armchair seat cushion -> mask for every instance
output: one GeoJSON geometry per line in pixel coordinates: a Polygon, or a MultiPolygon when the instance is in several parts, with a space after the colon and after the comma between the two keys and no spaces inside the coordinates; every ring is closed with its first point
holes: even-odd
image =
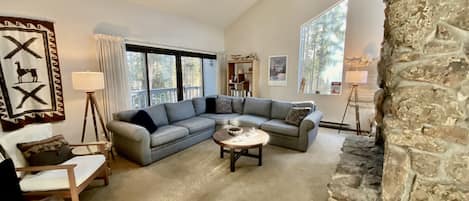
{"type": "Polygon", "coordinates": [[[269,119],[263,117],[251,115],[242,115],[230,120],[230,124],[234,126],[251,127],[261,128],[259,127],[265,122],[269,121],[269,119]]]}
{"type": "MultiPolygon", "coordinates": [[[[42,171],[36,174],[28,174],[23,177],[20,182],[20,187],[23,192],[38,191],[42,191],[57,190],[66,189],[70,188],[66,169],[61,170],[56,170],[42,171]]],[[[105,163],[105,159],[104,155],[88,155],[86,156],[77,156],[63,163],[63,165],[70,164],[75,164],[77,165],[74,169],[76,184],[78,186],[85,182],[99,167],[105,163]]]]}
{"type": "Polygon", "coordinates": [[[228,114],[214,114],[204,113],[206,114],[201,114],[200,117],[208,118],[211,119],[215,120],[216,124],[219,125],[228,125],[230,120],[234,119],[235,118],[240,116],[240,115],[236,113],[228,114]]]}
{"type": "Polygon", "coordinates": [[[151,146],[154,147],[165,144],[170,142],[184,137],[188,135],[189,135],[189,131],[187,128],[176,126],[168,125],[166,126],[160,127],[160,128],[153,133],[152,133],[150,137],[151,139],[151,146]]]}
{"type": "Polygon", "coordinates": [[[214,128],[215,126],[215,121],[211,119],[200,117],[195,117],[188,119],[174,123],[173,125],[178,126],[184,127],[188,129],[189,130],[189,134],[192,134],[196,132],[208,129],[212,127],[214,128]]]}
{"type": "Polygon", "coordinates": [[[263,123],[260,128],[266,131],[284,135],[289,136],[298,137],[299,135],[299,127],[289,124],[282,120],[274,119],[263,123]]]}

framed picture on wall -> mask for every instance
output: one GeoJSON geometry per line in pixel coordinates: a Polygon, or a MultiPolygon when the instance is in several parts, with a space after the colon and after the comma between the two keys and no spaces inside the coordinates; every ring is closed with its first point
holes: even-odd
{"type": "Polygon", "coordinates": [[[269,68],[268,75],[268,82],[269,86],[287,86],[287,76],[288,56],[286,55],[278,55],[276,56],[271,56],[270,55],[268,64],[269,68]]]}

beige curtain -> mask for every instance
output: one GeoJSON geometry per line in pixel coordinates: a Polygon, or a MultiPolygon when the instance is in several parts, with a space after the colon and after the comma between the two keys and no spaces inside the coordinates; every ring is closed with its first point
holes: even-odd
{"type": "Polygon", "coordinates": [[[103,91],[103,102],[105,119],[108,123],[112,118],[112,113],[120,111],[130,109],[130,101],[128,81],[127,76],[128,76],[126,58],[125,43],[123,38],[107,35],[97,34],[95,36],[97,51],[97,56],[99,68],[104,74],[105,88],[103,91]]]}

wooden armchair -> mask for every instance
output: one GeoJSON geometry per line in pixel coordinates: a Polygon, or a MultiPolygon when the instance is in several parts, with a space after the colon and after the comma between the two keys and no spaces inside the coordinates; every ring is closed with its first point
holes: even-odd
{"type": "Polygon", "coordinates": [[[93,154],[77,156],[59,165],[43,166],[28,166],[26,161],[23,157],[21,152],[16,148],[16,144],[26,142],[41,140],[52,136],[52,129],[50,124],[40,124],[36,125],[32,125],[10,133],[8,133],[0,138],[0,143],[12,160],[16,168],[18,176],[21,178],[20,182],[20,186],[24,196],[29,199],[34,199],[41,198],[53,195],[64,198],[71,198],[72,201],[79,201],[79,193],[83,191],[94,179],[103,179],[106,186],[109,182],[108,176],[109,171],[105,155],[105,143],[75,144],[71,147],[86,146],[97,146],[98,150],[101,154],[93,154]],[[35,174],[28,174],[32,172],[39,172],[35,174]]]}

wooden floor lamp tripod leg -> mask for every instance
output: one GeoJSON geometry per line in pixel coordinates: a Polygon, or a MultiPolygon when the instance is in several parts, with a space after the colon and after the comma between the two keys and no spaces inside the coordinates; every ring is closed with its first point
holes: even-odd
{"type": "Polygon", "coordinates": [[[342,129],[343,123],[349,107],[352,96],[354,93],[356,85],[352,85],[352,87],[349,95],[347,99],[347,103],[344,111],[342,119],[340,124],[338,133],[340,134],[340,132],[342,129]]]}
{"type": "Polygon", "coordinates": [[[342,129],[343,123],[349,107],[352,100],[352,96],[353,96],[355,105],[355,117],[356,129],[357,135],[360,135],[361,133],[360,119],[359,114],[358,95],[358,88],[357,90],[358,85],[357,84],[353,84],[351,90],[351,91],[348,97],[347,102],[343,115],[342,119],[340,124],[338,133],[340,134],[340,132],[342,129]]]}
{"type": "MultiPolygon", "coordinates": [[[[84,122],[83,127],[81,142],[84,142],[85,133],[87,120],[88,113],[88,109],[89,105],[91,106],[91,110],[93,119],[94,130],[95,130],[96,141],[99,141],[99,139],[96,121],[96,113],[98,113],[98,118],[100,122],[100,124],[105,135],[106,140],[111,143],[111,140],[106,129],[103,117],[101,112],[99,109],[96,99],[94,95],[94,92],[86,92],[87,94],[85,110],[84,122]]],[[[111,146],[111,155],[114,160],[115,157],[111,146]]]]}

